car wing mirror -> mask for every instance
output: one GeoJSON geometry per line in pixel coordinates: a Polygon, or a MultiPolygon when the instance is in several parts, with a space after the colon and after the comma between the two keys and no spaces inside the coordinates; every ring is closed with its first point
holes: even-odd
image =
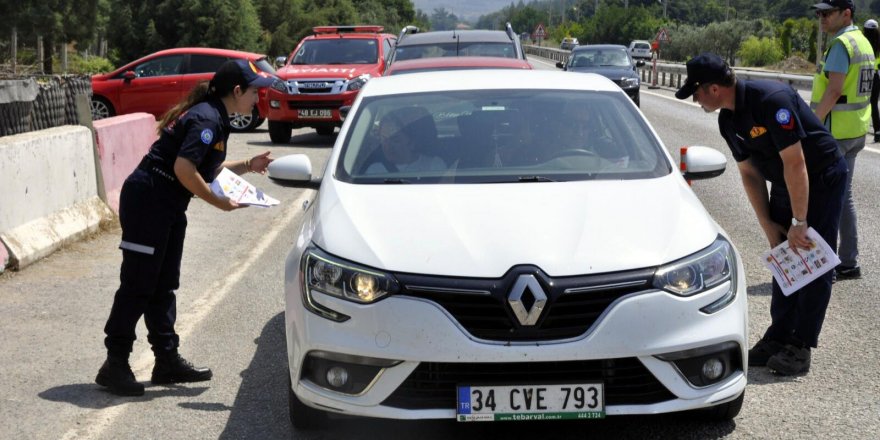
{"type": "Polygon", "coordinates": [[[275,63],[276,67],[279,67],[285,65],[287,61],[287,57],[285,56],[279,56],[275,58],[275,63]]]}
{"type": "Polygon", "coordinates": [[[125,71],[123,75],[123,79],[126,81],[130,81],[136,78],[137,78],[137,74],[133,71],[125,71]]]}
{"type": "Polygon", "coordinates": [[[561,69],[564,68],[564,63],[562,62],[557,62],[556,65],[556,67],[561,69]]]}
{"type": "Polygon", "coordinates": [[[304,154],[291,154],[274,159],[268,166],[268,176],[276,183],[286,186],[317,188],[320,186],[320,180],[314,181],[312,178],[312,166],[309,157],[304,154]]]}
{"type": "Polygon", "coordinates": [[[346,118],[352,107],[353,106],[348,105],[344,105],[339,108],[339,112],[340,116],[343,120],[346,118]]]}
{"type": "Polygon", "coordinates": [[[713,178],[723,174],[726,168],[727,160],[726,156],[722,153],[715,149],[703,146],[681,147],[681,168],[683,177],[689,181],[713,178]]]}
{"type": "Polygon", "coordinates": [[[636,62],[636,66],[639,67],[641,67],[645,65],[645,62],[643,60],[639,60],[636,62]]]}

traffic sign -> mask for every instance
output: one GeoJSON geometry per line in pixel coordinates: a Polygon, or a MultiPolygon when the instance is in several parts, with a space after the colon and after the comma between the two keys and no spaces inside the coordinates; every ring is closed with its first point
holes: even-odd
{"type": "Polygon", "coordinates": [[[544,27],[542,23],[539,23],[536,28],[534,32],[534,35],[536,39],[542,39],[545,37],[546,33],[544,27]]]}
{"type": "Polygon", "coordinates": [[[669,37],[668,32],[665,28],[661,28],[658,32],[658,33],[655,40],[663,42],[667,42],[669,41],[669,37]]]}

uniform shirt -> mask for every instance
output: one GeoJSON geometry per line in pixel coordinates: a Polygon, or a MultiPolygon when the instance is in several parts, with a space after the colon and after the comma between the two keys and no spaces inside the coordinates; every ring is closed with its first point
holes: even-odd
{"type": "Polygon", "coordinates": [[[811,177],[836,161],[840,156],[836,141],[803,100],[790,86],[779,82],[763,80],[736,80],[735,111],[723,108],[718,117],[720,131],[738,163],[748,159],[761,172],[765,179],[775,184],[785,185],[783,166],[780,151],[801,140],[807,170],[811,177]]]}
{"type": "MultiPolygon", "coordinates": [[[[222,101],[215,99],[209,100],[195,105],[163,128],[160,137],[151,147],[147,156],[152,162],[173,175],[174,163],[178,157],[183,157],[195,164],[198,172],[207,183],[213,181],[226,157],[226,146],[231,128],[228,115],[222,101]]],[[[183,188],[178,180],[177,185],[183,188]]]]}

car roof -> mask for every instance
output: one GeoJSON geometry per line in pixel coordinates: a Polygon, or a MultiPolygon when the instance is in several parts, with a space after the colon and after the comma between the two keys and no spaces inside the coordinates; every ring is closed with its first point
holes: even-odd
{"type": "Polygon", "coordinates": [[[624,93],[620,87],[603,76],[590,73],[578,73],[578,81],[572,81],[572,73],[554,70],[484,69],[486,70],[470,70],[436,71],[378,77],[370,80],[360,93],[364,97],[426,92],[501,89],[534,89],[613,92],[624,93]]]}
{"type": "Polygon", "coordinates": [[[451,30],[449,31],[435,31],[420,33],[408,34],[397,43],[397,46],[428,44],[434,44],[448,42],[453,42],[454,37],[458,37],[458,42],[485,42],[514,43],[505,31],[495,30],[451,30]]]}
{"type": "Polygon", "coordinates": [[[580,45],[572,50],[574,52],[578,52],[586,50],[605,50],[618,49],[625,50],[628,48],[622,45],[604,44],[597,45],[580,45]]]}
{"type": "Polygon", "coordinates": [[[257,59],[266,57],[266,55],[250,52],[228,49],[201,47],[183,47],[179,48],[175,48],[158,51],[141,57],[140,59],[145,58],[148,56],[157,56],[179,54],[196,54],[217,55],[240,58],[257,59]]]}
{"type": "Polygon", "coordinates": [[[492,68],[527,69],[532,69],[532,66],[526,60],[509,58],[473,56],[456,56],[454,57],[442,57],[424,58],[396,61],[390,65],[387,74],[397,73],[405,71],[416,70],[422,70],[426,71],[431,69],[442,70],[465,69],[492,68]]]}

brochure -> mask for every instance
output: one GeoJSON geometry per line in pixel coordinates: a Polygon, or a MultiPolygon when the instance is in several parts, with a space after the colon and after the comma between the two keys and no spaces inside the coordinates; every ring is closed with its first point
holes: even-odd
{"type": "Polygon", "coordinates": [[[267,195],[241,177],[224,167],[210,186],[213,192],[218,195],[227,197],[242,205],[265,207],[273,206],[279,204],[279,201],[267,195]]]}
{"type": "Polygon", "coordinates": [[[788,296],[812,281],[831,270],[840,263],[839,258],[826,242],[811,226],[806,234],[812,243],[811,249],[799,249],[795,252],[786,241],[762,255],[763,262],[770,270],[781,289],[784,295],[788,296]]]}

